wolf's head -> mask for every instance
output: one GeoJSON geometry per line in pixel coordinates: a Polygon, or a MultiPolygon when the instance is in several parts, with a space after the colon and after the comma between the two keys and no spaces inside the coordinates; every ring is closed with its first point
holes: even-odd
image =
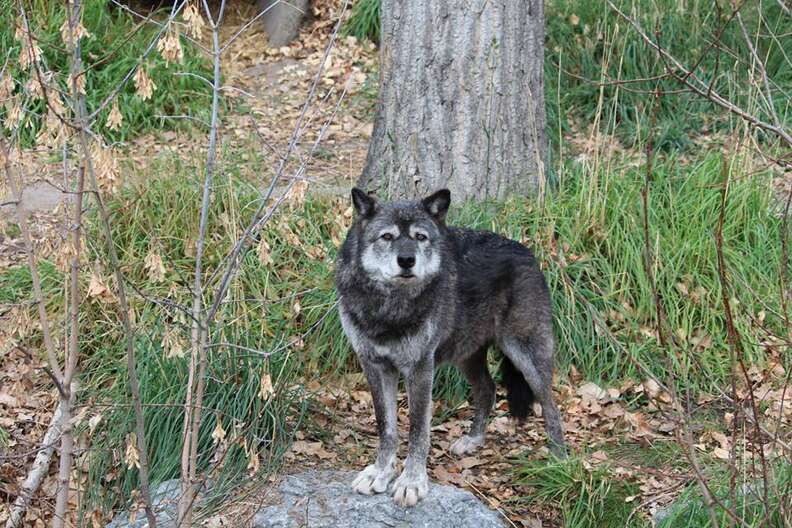
{"type": "Polygon", "coordinates": [[[444,220],[450,204],[450,193],[447,189],[440,190],[422,200],[410,201],[380,202],[360,189],[354,188],[352,192],[352,200],[357,213],[356,221],[359,235],[358,245],[360,264],[369,278],[377,282],[396,287],[419,287],[434,278],[440,271],[445,243],[445,229],[444,220]]]}

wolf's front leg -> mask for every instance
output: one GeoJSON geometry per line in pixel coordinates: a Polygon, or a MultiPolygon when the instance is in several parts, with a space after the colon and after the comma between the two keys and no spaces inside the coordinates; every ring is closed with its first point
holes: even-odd
{"type": "Polygon", "coordinates": [[[368,495],[385,492],[396,475],[396,453],[398,441],[397,422],[397,401],[398,371],[388,362],[369,362],[361,358],[361,364],[368,381],[374,405],[379,437],[379,445],[375,463],[368,466],[357,475],[352,484],[353,489],[360,493],[368,495]]]}
{"type": "Polygon", "coordinates": [[[406,373],[405,378],[408,395],[410,427],[409,436],[409,447],[404,469],[393,485],[393,497],[395,502],[402,507],[411,507],[428,494],[428,479],[426,469],[426,461],[429,450],[432,403],[433,362],[431,358],[427,358],[414,367],[411,372],[406,373]]]}

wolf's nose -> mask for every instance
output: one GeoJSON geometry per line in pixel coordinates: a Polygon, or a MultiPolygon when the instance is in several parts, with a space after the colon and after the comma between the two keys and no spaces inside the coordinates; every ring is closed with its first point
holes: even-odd
{"type": "Polygon", "coordinates": [[[399,255],[401,256],[397,256],[397,262],[400,267],[405,269],[409,269],[413,267],[415,263],[415,256],[403,256],[399,255]]]}

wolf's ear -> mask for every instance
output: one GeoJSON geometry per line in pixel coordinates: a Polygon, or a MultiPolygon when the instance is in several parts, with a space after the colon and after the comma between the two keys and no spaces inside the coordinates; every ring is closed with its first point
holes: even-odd
{"type": "Polygon", "coordinates": [[[367,217],[374,213],[377,202],[376,198],[369,195],[359,188],[353,188],[351,193],[353,204],[359,216],[363,217],[367,217]]]}
{"type": "Polygon", "coordinates": [[[427,211],[440,222],[444,221],[447,212],[450,205],[450,191],[447,189],[442,189],[421,200],[422,204],[427,211]]]}

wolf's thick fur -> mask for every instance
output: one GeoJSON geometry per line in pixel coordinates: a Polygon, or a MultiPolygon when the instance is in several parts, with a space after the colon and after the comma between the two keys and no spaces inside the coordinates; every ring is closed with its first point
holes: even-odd
{"type": "Polygon", "coordinates": [[[403,471],[391,486],[395,502],[410,507],[427,494],[426,460],[429,448],[433,368],[446,361],[458,365],[470,383],[475,412],[469,433],[456,441],[451,448],[456,455],[471,451],[483,444],[488,415],[495,401],[495,386],[486,364],[488,346],[495,345],[503,352],[502,373],[512,414],[524,419],[534,398],[541,404],[551,446],[556,453],[563,453],[564,445],[560,415],[552,397],[553,345],[551,302],[546,282],[530,250],[517,242],[489,232],[445,226],[445,216],[450,203],[450,192],[441,190],[423,200],[380,203],[357,188],[351,194],[358,214],[342,247],[336,266],[336,280],[342,325],[357,354],[372,392],[380,440],[376,461],[359,473],[352,486],[359,492],[368,494],[386,491],[396,475],[397,427],[397,390],[399,373],[404,376],[408,395],[410,425],[408,454],[403,471]]]}

